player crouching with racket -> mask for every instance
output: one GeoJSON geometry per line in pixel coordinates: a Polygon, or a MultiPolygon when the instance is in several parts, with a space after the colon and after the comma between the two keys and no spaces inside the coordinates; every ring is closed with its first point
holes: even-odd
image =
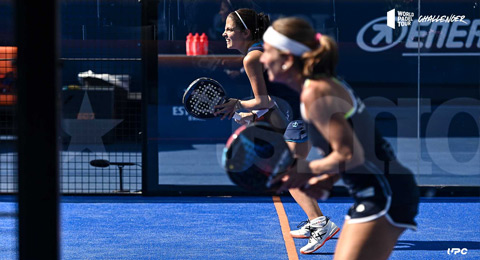
{"type": "MultiPolygon", "coordinates": [[[[222,119],[234,117],[236,122],[243,125],[256,121],[265,121],[271,124],[275,130],[283,134],[290,149],[296,158],[307,158],[310,149],[306,129],[300,114],[300,97],[298,92],[285,85],[269,82],[266,70],[259,60],[264,50],[263,47],[262,36],[270,24],[269,17],[263,13],[257,14],[254,10],[242,8],[230,13],[226,20],[224,35],[228,49],[235,49],[244,54],[243,65],[250,82],[254,97],[253,99],[245,100],[232,99],[223,105],[215,106],[218,110],[215,114],[223,114],[222,119]],[[235,113],[240,110],[247,110],[248,112],[235,113]],[[274,100],[280,102],[278,106],[274,100]]],[[[339,229],[328,217],[324,216],[316,200],[297,188],[293,188],[288,191],[306,214],[309,220],[301,222],[297,230],[291,230],[291,236],[297,238],[310,238],[306,246],[302,247],[301,252],[305,254],[311,253],[320,248],[323,244],[337,233],[339,229]],[[323,236],[324,231],[329,235],[323,236]]]]}
{"type": "MultiPolygon", "coordinates": [[[[262,52],[257,49],[261,44],[261,38],[270,23],[268,16],[263,14],[257,14],[253,9],[240,9],[230,13],[226,19],[225,30],[222,36],[226,39],[227,48],[237,50],[244,55],[243,62],[243,66],[248,77],[253,91],[254,98],[246,100],[241,100],[232,98],[227,102],[214,108],[216,109],[215,115],[223,114],[222,120],[226,118],[230,119],[234,116],[236,111],[242,110],[255,111],[249,113],[248,117],[242,120],[254,121],[255,117],[260,117],[264,115],[266,111],[275,107],[275,103],[268,94],[266,81],[263,75],[264,70],[262,65],[259,61],[262,52]]],[[[237,114],[237,120],[241,120],[237,114]]]]}
{"type": "Polygon", "coordinates": [[[335,250],[335,259],[388,259],[399,237],[406,228],[416,230],[416,224],[414,220],[418,210],[419,194],[413,174],[399,163],[389,145],[375,128],[375,122],[368,114],[363,103],[346,84],[338,79],[335,72],[338,56],[337,45],[331,37],[318,35],[309,23],[299,18],[291,17],[277,20],[264,34],[264,52],[260,60],[268,70],[269,80],[287,84],[291,88],[300,92],[302,116],[308,125],[308,136],[312,145],[324,151],[325,156],[321,159],[311,161],[299,160],[288,175],[282,179],[284,183],[281,189],[299,187],[312,197],[321,198],[341,176],[354,199],[354,203],[349,210],[335,250]]]}

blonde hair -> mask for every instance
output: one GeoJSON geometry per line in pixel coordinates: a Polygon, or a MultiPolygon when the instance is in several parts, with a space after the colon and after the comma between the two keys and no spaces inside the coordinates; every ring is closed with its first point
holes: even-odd
{"type": "Polygon", "coordinates": [[[317,34],[311,25],[306,21],[300,18],[294,17],[288,17],[276,20],[272,25],[273,28],[280,33],[291,39],[299,42],[309,47],[312,51],[305,52],[302,56],[295,59],[295,64],[299,69],[304,77],[311,78],[322,75],[329,76],[336,76],[336,68],[338,61],[338,48],[334,39],[323,34],[318,41],[317,38],[317,34]]]}

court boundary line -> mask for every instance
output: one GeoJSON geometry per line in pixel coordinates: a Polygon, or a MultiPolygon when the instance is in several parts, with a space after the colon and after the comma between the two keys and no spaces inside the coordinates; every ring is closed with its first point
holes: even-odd
{"type": "Polygon", "coordinates": [[[280,198],[279,196],[272,196],[272,197],[274,204],[278,217],[281,228],[282,233],[286,248],[288,257],[289,260],[297,260],[299,259],[295,244],[290,234],[290,228],[288,218],[280,198]]]}

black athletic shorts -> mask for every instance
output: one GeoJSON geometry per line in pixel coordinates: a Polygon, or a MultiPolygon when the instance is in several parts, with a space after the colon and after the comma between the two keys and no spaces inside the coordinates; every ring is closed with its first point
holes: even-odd
{"type": "Polygon", "coordinates": [[[347,186],[355,202],[350,208],[346,217],[349,223],[361,223],[371,221],[384,216],[394,226],[416,230],[417,225],[414,219],[418,212],[419,196],[419,190],[413,175],[410,171],[394,161],[396,169],[403,169],[403,170],[385,174],[381,173],[377,174],[361,174],[358,170],[342,174],[343,180],[347,186]]]}

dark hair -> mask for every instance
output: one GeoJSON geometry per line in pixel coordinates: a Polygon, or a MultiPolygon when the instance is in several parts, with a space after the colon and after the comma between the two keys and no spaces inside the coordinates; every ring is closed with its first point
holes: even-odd
{"type": "MultiPolygon", "coordinates": [[[[257,14],[255,10],[246,8],[242,8],[237,10],[238,13],[247,27],[250,31],[252,35],[252,40],[257,40],[262,39],[264,33],[270,25],[270,21],[269,16],[263,13],[259,13],[257,14]]],[[[238,16],[235,12],[230,12],[229,16],[235,23],[237,27],[241,29],[242,31],[247,30],[238,16]]]]}
{"type": "Polygon", "coordinates": [[[334,39],[323,34],[318,41],[317,38],[317,34],[313,27],[306,21],[300,18],[294,17],[289,17],[287,18],[282,18],[275,21],[272,26],[275,30],[291,39],[299,42],[309,47],[311,51],[305,53],[296,60],[296,64],[302,73],[303,76],[310,78],[320,75],[332,76],[336,76],[336,68],[338,61],[338,48],[334,39]]]}

